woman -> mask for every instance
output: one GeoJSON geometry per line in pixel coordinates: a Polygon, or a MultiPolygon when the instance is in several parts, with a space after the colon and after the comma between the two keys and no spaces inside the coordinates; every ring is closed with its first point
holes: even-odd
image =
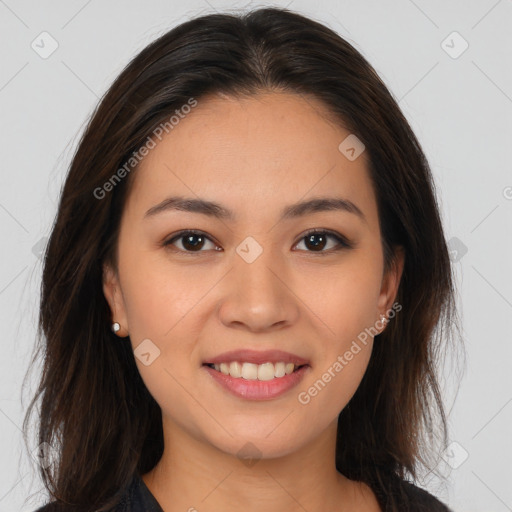
{"type": "Polygon", "coordinates": [[[429,166],[418,142],[392,96],[370,65],[351,45],[323,25],[284,9],[266,8],[240,16],[217,14],[196,18],[173,29],[144,49],[121,73],[94,113],[71,164],[45,256],[40,317],[45,357],[41,383],[26,416],[40,397],[40,472],[54,502],[38,510],[154,511],[201,510],[328,510],[363,511],[448,510],[445,505],[414,483],[420,469],[434,469],[436,434],[446,445],[446,421],[436,375],[436,356],[447,340],[434,335],[451,325],[454,316],[452,275],[429,166]]]}

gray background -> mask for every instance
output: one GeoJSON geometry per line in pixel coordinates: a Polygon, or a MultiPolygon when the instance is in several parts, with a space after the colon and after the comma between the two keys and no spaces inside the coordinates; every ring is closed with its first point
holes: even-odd
{"type": "MultiPolygon", "coordinates": [[[[437,470],[449,477],[446,485],[426,474],[421,484],[458,511],[512,511],[511,461],[512,385],[510,366],[512,351],[509,322],[512,317],[512,163],[512,53],[512,0],[444,1],[407,0],[377,1],[294,0],[266,5],[280,5],[311,16],[336,30],[366,56],[392,91],[421,142],[435,175],[448,240],[453,252],[467,355],[466,373],[461,374],[453,357],[448,357],[443,387],[449,416],[451,447],[441,458],[437,470]]],[[[2,52],[0,72],[1,144],[0,232],[2,241],[0,277],[0,316],[4,329],[0,369],[0,511],[33,510],[45,500],[34,462],[25,452],[21,432],[22,417],[36,382],[37,368],[22,394],[21,387],[34,343],[41,264],[39,256],[54,217],[61,184],[83,126],[100,97],[129,60],[158,35],[190,17],[220,10],[235,10],[264,4],[197,0],[184,6],[175,1],[32,1],[0,0],[0,33],[2,52]],[[46,57],[54,39],[59,48],[46,57]]]]}

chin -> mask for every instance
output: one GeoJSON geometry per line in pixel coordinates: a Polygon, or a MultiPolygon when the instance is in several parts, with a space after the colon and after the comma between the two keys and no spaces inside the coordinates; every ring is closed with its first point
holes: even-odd
{"type": "Polygon", "coordinates": [[[273,459],[287,456],[295,452],[300,449],[302,439],[293,439],[288,428],[283,430],[284,435],[279,435],[275,427],[276,423],[272,429],[266,429],[260,433],[255,433],[253,428],[250,432],[234,432],[231,428],[230,433],[234,436],[223,435],[221,439],[206,439],[210,444],[217,449],[227,454],[240,459],[240,461],[249,466],[262,459],[273,459]],[[275,432],[268,434],[275,428],[275,432]]]}

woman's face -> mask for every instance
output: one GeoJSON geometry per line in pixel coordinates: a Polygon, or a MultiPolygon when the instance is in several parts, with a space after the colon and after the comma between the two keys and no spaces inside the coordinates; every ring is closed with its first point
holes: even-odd
{"type": "MultiPolygon", "coordinates": [[[[162,409],[164,428],[177,429],[233,455],[250,441],[268,458],[292,453],[327,431],[356,390],[367,367],[373,345],[372,328],[381,331],[380,316],[392,307],[402,267],[385,274],[376,200],[367,168],[366,153],[346,140],[351,133],[327,121],[318,101],[284,93],[268,93],[241,100],[218,96],[202,99],[148,154],[131,178],[135,179],[123,213],[118,244],[118,275],[106,269],[103,289],[113,311],[113,319],[122,325],[121,335],[129,335],[138,369],[147,387],[162,409]],[[281,349],[307,362],[297,383],[277,396],[262,396],[266,389],[274,394],[282,378],[292,382],[296,375],[261,381],[223,376],[239,389],[238,393],[225,388],[206,364],[223,353],[241,349],[257,352],[281,349]],[[190,211],[185,202],[178,210],[165,201],[170,197],[216,203],[218,207],[209,206],[190,211]],[[293,206],[314,199],[339,201],[337,208],[293,206]],[[183,230],[198,230],[200,234],[178,235],[183,230]],[[315,227],[320,233],[307,236],[315,227]]],[[[266,378],[273,367],[265,365],[259,376],[266,378]]],[[[283,361],[286,356],[274,355],[270,360],[283,361]]],[[[247,377],[255,366],[246,365],[247,377]]],[[[248,363],[249,355],[237,359],[248,363]]]]}

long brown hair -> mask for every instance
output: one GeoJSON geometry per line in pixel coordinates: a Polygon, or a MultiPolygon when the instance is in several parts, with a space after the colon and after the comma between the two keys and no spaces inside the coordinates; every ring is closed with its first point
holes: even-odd
{"type": "Polygon", "coordinates": [[[416,478],[419,465],[428,466],[434,441],[446,445],[447,427],[436,371],[441,350],[447,343],[456,315],[452,272],[428,161],[399,106],[373,68],[355,48],[326,26],[285,9],[265,8],[240,15],[214,14],[192,19],[167,32],[140,52],[124,69],[102,99],[85,130],[72,161],[63,189],[53,229],[44,255],[37,352],[43,355],[43,369],[37,392],[30,404],[23,423],[25,432],[34,405],[40,400],[38,444],[52,447],[53,460],[38,468],[46,488],[57,501],[104,512],[116,504],[135,472],[144,474],[154,467],[163,453],[162,411],[147,390],[137,370],[130,342],[123,343],[110,331],[111,314],[102,290],[102,263],[116,264],[116,248],[121,215],[134,170],[109,187],[104,185],[135,155],[159,126],[184,105],[212,93],[251,95],[263,91],[285,91],[319,99],[340,125],[346,127],[364,143],[369,159],[369,170],[377,199],[386,269],[393,265],[394,248],[401,245],[405,252],[405,265],[396,300],[403,308],[376,339],[369,366],[355,395],[339,415],[335,466],[347,477],[372,484],[386,494],[390,475],[416,478]]]}

